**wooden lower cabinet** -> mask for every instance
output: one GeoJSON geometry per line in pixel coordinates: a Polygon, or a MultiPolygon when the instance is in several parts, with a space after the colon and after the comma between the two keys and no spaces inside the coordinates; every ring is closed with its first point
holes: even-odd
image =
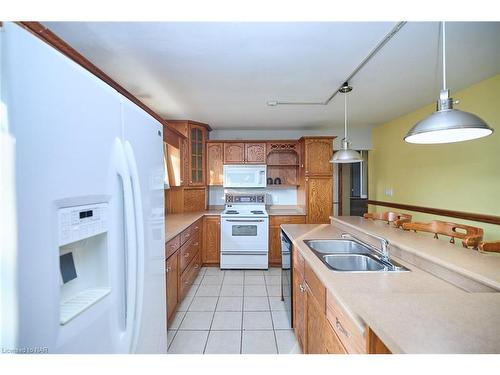
{"type": "Polygon", "coordinates": [[[205,264],[214,264],[212,265],[220,264],[220,216],[218,215],[216,216],[205,216],[203,219],[203,234],[202,257],[202,263],[205,264]]]}
{"type": "Polygon", "coordinates": [[[178,250],[166,260],[166,294],[167,308],[167,321],[169,321],[174,313],[178,303],[178,291],[179,269],[178,267],[179,263],[179,250],[178,250]]]}
{"type": "Polygon", "coordinates": [[[291,215],[287,216],[277,215],[270,216],[269,225],[269,266],[276,266],[281,267],[281,236],[280,236],[282,224],[305,224],[305,215],[291,215]]]}
{"type": "Polygon", "coordinates": [[[306,301],[304,273],[303,267],[303,258],[295,250],[294,254],[292,278],[293,307],[293,325],[295,334],[300,347],[303,353],[306,353],[306,301]]]}
{"type": "Polygon", "coordinates": [[[166,298],[167,304],[166,308],[167,324],[170,323],[177,306],[182,300],[193,283],[198,274],[201,267],[201,246],[202,222],[201,219],[194,223],[178,235],[165,244],[166,269],[166,298]]]}
{"type": "Polygon", "coordinates": [[[325,287],[295,247],[293,247],[292,253],[293,273],[293,322],[295,335],[303,353],[308,354],[390,354],[389,350],[371,329],[367,325],[363,331],[358,328],[359,324],[354,323],[333,296],[325,287]]]}

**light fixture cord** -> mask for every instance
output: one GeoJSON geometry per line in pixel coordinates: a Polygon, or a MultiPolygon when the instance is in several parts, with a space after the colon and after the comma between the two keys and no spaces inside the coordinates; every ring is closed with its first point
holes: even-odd
{"type": "Polygon", "coordinates": [[[345,133],[344,131],[345,136],[344,139],[347,140],[347,93],[348,92],[344,93],[345,100],[344,107],[344,111],[345,117],[344,115],[345,122],[344,120],[345,133]]]}
{"type": "Polygon", "coordinates": [[[442,21],[441,25],[442,27],[442,44],[443,64],[443,90],[446,90],[446,44],[445,25],[445,21],[442,21]]]}

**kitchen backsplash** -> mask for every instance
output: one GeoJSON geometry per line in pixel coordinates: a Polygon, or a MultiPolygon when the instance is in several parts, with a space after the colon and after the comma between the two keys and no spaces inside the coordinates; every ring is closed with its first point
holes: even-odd
{"type": "Polygon", "coordinates": [[[232,192],[249,193],[266,192],[266,204],[271,205],[297,205],[297,188],[271,188],[239,189],[225,189],[220,186],[209,186],[208,190],[209,192],[209,206],[215,206],[224,205],[224,196],[225,190],[232,192]]]}

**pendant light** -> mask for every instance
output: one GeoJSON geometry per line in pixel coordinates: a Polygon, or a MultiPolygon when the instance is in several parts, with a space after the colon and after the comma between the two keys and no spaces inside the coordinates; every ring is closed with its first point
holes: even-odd
{"type": "Polygon", "coordinates": [[[344,94],[344,137],[342,141],[341,149],[333,154],[332,159],[329,161],[332,163],[354,163],[364,161],[360,154],[356,151],[351,149],[350,144],[347,137],[348,136],[347,129],[347,94],[352,91],[352,87],[348,85],[348,82],[345,82],[339,90],[339,92],[344,94]]]}
{"type": "Polygon", "coordinates": [[[449,95],[449,91],[446,87],[446,45],[445,22],[441,22],[442,32],[443,73],[443,85],[437,105],[437,111],[419,122],[408,132],[404,139],[407,143],[426,144],[430,144],[451,143],[475,139],[487,136],[493,133],[494,130],[487,125],[481,118],[471,113],[453,109],[453,100],[449,95]]]}

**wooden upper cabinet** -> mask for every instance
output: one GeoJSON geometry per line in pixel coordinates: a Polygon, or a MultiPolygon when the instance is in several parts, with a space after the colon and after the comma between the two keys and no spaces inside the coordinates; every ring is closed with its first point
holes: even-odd
{"type": "Polygon", "coordinates": [[[224,145],[224,164],[243,164],[245,159],[245,143],[241,142],[235,143],[237,142],[225,142],[224,145]]]}
{"type": "Polygon", "coordinates": [[[307,212],[307,218],[306,222],[309,224],[326,224],[330,222],[330,217],[333,213],[333,177],[305,177],[306,204],[307,212]]]}
{"type": "Polygon", "coordinates": [[[266,164],[266,143],[245,143],[245,163],[266,164]]]}
{"type": "Polygon", "coordinates": [[[189,120],[167,120],[168,125],[173,127],[180,133],[186,137],[187,141],[183,145],[182,153],[185,157],[183,166],[186,170],[186,174],[184,180],[184,186],[205,186],[205,172],[206,164],[205,145],[207,137],[207,132],[212,130],[209,125],[189,120]]]}
{"type": "Polygon", "coordinates": [[[333,166],[330,160],[333,154],[333,137],[328,137],[316,138],[312,137],[310,138],[306,138],[303,144],[304,148],[303,152],[305,175],[327,175],[332,176],[333,172],[333,166]]]}
{"type": "Polygon", "coordinates": [[[167,167],[168,180],[170,187],[178,187],[184,185],[187,177],[188,168],[187,167],[188,162],[187,153],[187,148],[188,142],[186,137],[178,131],[167,125],[164,125],[163,137],[164,143],[165,162],[167,167]]]}
{"type": "Polygon", "coordinates": [[[198,186],[205,185],[205,151],[206,131],[203,126],[195,125],[190,124],[190,175],[189,186],[198,186]]]}
{"type": "Polygon", "coordinates": [[[224,149],[224,144],[219,142],[215,143],[209,142],[206,145],[207,165],[206,169],[207,173],[207,185],[223,185],[223,179],[224,149]]]}

